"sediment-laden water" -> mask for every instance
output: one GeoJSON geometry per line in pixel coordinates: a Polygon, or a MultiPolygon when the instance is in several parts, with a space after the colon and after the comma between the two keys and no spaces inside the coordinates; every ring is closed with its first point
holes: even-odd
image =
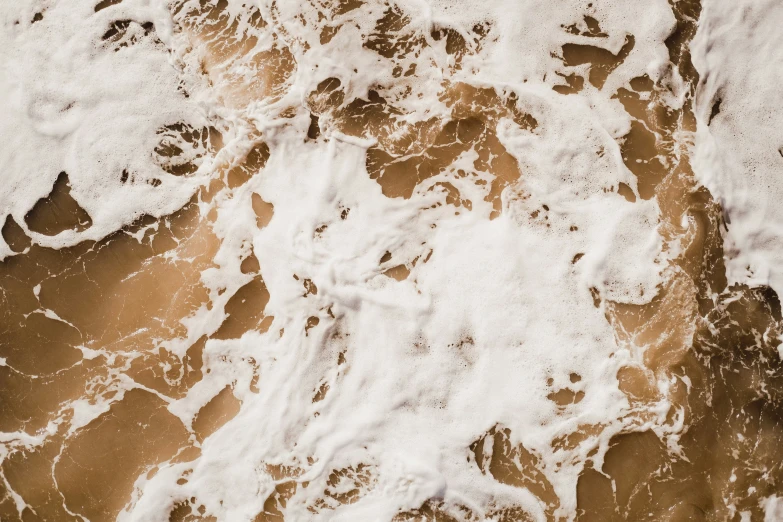
{"type": "Polygon", "coordinates": [[[525,521],[783,521],[783,320],[778,292],[783,290],[782,187],[783,7],[770,0],[521,1],[497,0],[145,0],[59,1],[27,0],[0,5],[0,472],[0,519],[11,521],[525,521]]]}

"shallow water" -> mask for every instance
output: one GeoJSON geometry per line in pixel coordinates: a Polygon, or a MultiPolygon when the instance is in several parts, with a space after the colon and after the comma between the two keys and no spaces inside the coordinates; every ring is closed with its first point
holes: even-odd
{"type": "MultiPolygon", "coordinates": [[[[611,2],[286,2],[105,0],[92,6],[23,2],[2,7],[2,67],[15,75],[1,84],[10,118],[3,131],[7,186],[0,190],[3,246],[0,250],[0,520],[277,521],[289,520],[500,521],[555,520],[746,521],[783,519],[781,320],[773,243],[758,248],[753,205],[742,207],[731,152],[747,138],[732,133],[737,71],[728,66],[757,40],[710,58],[754,14],[726,14],[721,3],[692,0],[626,6],[611,2]]],[[[766,3],[769,18],[781,17],[780,8],[766,3]]],[[[744,133],[758,123],[749,116],[744,133]]]]}

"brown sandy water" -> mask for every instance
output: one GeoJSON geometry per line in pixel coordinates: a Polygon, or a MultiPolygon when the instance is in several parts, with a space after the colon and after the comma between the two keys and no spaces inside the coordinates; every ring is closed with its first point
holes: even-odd
{"type": "MultiPolygon", "coordinates": [[[[188,338],[182,319],[217,299],[202,283],[201,272],[212,266],[221,241],[212,230],[216,214],[199,209],[217,198],[229,198],[266,165],[270,150],[260,137],[250,152],[223,165],[185,208],[159,220],[147,216],[101,240],[58,250],[36,246],[12,217],[5,222],[1,235],[17,254],[0,262],[0,379],[0,431],[37,434],[49,426],[44,443],[30,448],[10,444],[2,464],[0,515],[1,520],[113,520],[130,500],[139,475],[153,476],[160,464],[198,460],[202,442],[239,412],[241,405],[229,385],[203,406],[188,425],[167,410],[167,399],[179,399],[202,379],[202,352],[208,339],[238,339],[246,330],[267,331],[273,319],[263,313],[271,296],[260,274],[263,255],[246,248],[240,270],[255,277],[224,302],[225,321],[209,335],[194,340],[181,355],[158,346],[161,339],[188,338]],[[90,405],[110,399],[111,407],[88,424],[71,430],[74,400],[90,405]],[[129,379],[142,386],[128,392],[116,385],[129,379]],[[28,505],[19,518],[12,491],[28,505]]],[[[669,78],[655,82],[642,74],[614,94],[632,118],[631,132],[619,140],[624,162],[638,180],[638,194],[622,183],[616,190],[630,201],[655,198],[661,208],[661,234],[668,240],[684,234],[683,222],[693,224],[686,248],[668,269],[666,284],[648,305],[605,303],[606,317],[620,341],[641,350],[643,364],[622,368],[616,377],[633,407],[631,429],[614,437],[602,465],[587,465],[577,484],[577,521],[704,521],[740,520],[739,511],[751,512],[751,520],[763,520],[761,499],[781,491],[783,375],[776,347],[782,317],[779,297],[770,289],[727,285],[720,228],[725,226],[720,207],[695,180],[684,135],[695,130],[693,103],[698,76],[687,50],[701,14],[698,0],[671,3],[678,24],[667,40],[671,73],[676,69],[689,86],[683,108],[674,112],[662,100],[669,78]],[[662,399],[658,381],[670,382],[668,424],[684,423],[676,435],[659,435],[649,428],[649,406],[662,399]]],[[[444,83],[441,99],[452,111],[452,119],[407,123],[395,103],[378,90],[346,103],[341,81],[330,77],[305,97],[312,121],[306,139],[317,140],[329,129],[378,140],[367,152],[367,171],[388,198],[410,198],[416,186],[447,168],[467,150],[475,150],[474,172],[460,171],[459,176],[486,184],[475,172],[491,174],[492,220],[502,212],[500,193],[525,175],[495,133],[499,118],[508,118],[531,132],[539,122],[518,108],[514,95],[463,83],[444,83]]],[[[254,35],[240,31],[238,18],[230,22],[224,2],[202,2],[200,10],[172,5],[177,30],[205,49],[202,74],[211,83],[223,83],[222,100],[227,107],[242,107],[257,99],[279,99],[297,64],[281,38],[267,52],[255,53],[254,35]],[[250,75],[237,73],[240,67],[257,71],[250,75]]],[[[470,445],[476,467],[501,483],[527,489],[547,505],[551,520],[560,502],[541,467],[540,456],[510,442],[510,431],[499,424],[470,445]]],[[[562,74],[567,86],[555,87],[562,96],[577,96],[587,83],[599,90],[636,44],[629,34],[617,55],[597,45],[565,44],[561,50],[564,67],[589,64],[589,75],[562,74]]],[[[24,218],[28,229],[46,235],[89,228],[92,219],[71,196],[67,173],[61,173],[47,198],[41,199],[24,218]]],[[[417,74],[407,57],[429,42],[406,31],[409,18],[399,7],[389,6],[364,47],[400,62],[399,79],[417,74]]],[[[212,156],[224,146],[216,129],[193,129],[179,124],[161,130],[160,163],[171,175],[191,175],[194,164],[179,160],[178,140],[199,141],[212,156]]],[[[322,505],[354,503],[374,477],[370,465],[332,470],[322,505]]],[[[302,470],[268,467],[277,485],[255,521],[282,521],[287,500],[308,483],[297,480],[302,470]]],[[[471,46],[459,32],[443,27],[431,35],[436,42],[444,41],[456,67],[480,46],[489,29],[477,25],[471,46]]],[[[399,513],[394,520],[458,521],[433,499],[414,511],[399,513]]],[[[194,497],[175,504],[170,521],[215,520],[194,497]]],[[[552,389],[549,398],[562,408],[582,400],[579,374],[570,375],[571,387],[552,389]]],[[[574,447],[603,427],[588,424],[553,444],[553,449],[574,447]]],[[[404,281],[411,269],[388,253],[379,262],[388,276],[404,281]]],[[[275,208],[255,193],[251,199],[259,229],[269,224],[275,208]]],[[[451,184],[439,183],[454,210],[470,212],[473,204],[451,184]]],[[[324,6],[324,18],[335,19],[363,5],[359,1],[324,6]]],[[[598,39],[605,36],[597,19],[585,16],[586,33],[574,26],[564,30],[598,39]]],[[[502,521],[533,520],[522,508],[509,508],[490,514],[502,521]]],[[[121,35],[131,24],[119,20],[103,39],[133,45],[121,35]]],[[[242,22],[262,31],[269,22],[250,6],[242,22]]],[[[325,24],[319,38],[328,42],[341,27],[325,24]]],[[[319,292],[310,279],[302,279],[304,297],[319,292]]],[[[324,384],[312,399],[317,403],[330,391],[324,384]]],[[[106,0],[96,5],[96,12],[120,2],[106,0]]],[[[463,520],[479,519],[465,506],[463,520]]],[[[312,317],[306,328],[315,327],[320,319],[312,317]]]]}

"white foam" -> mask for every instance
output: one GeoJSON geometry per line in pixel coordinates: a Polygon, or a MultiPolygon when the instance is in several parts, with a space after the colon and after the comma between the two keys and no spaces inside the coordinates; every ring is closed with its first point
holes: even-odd
{"type": "MultiPolygon", "coordinates": [[[[604,438],[619,430],[628,403],[616,386],[615,372],[626,356],[612,357],[619,349],[600,308],[595,308],[588,287],[608,280],[620,286],[623,278],[653,289],[658,279],[648,234],[631,234],[641,221],[655,221],[655,204],[633,204],[594,185],[590,194],[563,192],[549,199],[552,226],[530,222],[523,203],[509,202],[505,216],[490,222],[476,212],[454,216],[450,207],[420,212],[434,196],[423,192],[408,201],[385,198],[363,169],[364,148],[338,140],[315,145],[301,145],[300,134],[288,130],[269,142],[272,155],[263,173],[249,184],[276,207],[274,219],[252,238],[272,297],[265,311],[277,320],[268,334],[247,336],[238,342],[208,342],[208,361],[229,360],[211,368],[213,394],[231,380],[249,381],[237,361],[252,356],[261,364],[260,394],[237,391],[244,403],[240,415],[209,439],[184,488],[162,475],[152,478],[127,520],[165,520],[161,507],[172,497],[196,495],[219,519],[250,520],[271,489],[269,478],[257,472],[262,463],[317,460],[302,479],[313,481],[289,502],[288,514],[295,519],[305,518],[349,520],[360,513],[372,513],[381,519],[403,508],[414,508],[433,495],[468,503],[480,510],[497,498],[542,510],[526,492],[487,480],[467,458],[467,446],[498,422],[512,429],[514,440],[541,454],[548,470],[566,462],[561,472],[549,476],[563,502],[563,514],[575,509],[575,483],[580,467],[548,449],[552,439],[585,424],[608,423],[604,438]],[[321,493],[330,470],[360,463],[372,464],[377,481],[359,502],[315,515],[306,510],[321,493]],[[399,283],[379,275],[378,260],[389,248],[411,257],[434,250],[429,262],[417,264],[408,280],[399,283]],[[547,396],[547,378],[553,376],[556,388],[566,386],[570,372],[580,373],[586,397],[563,418],[547,396]],[[334,328],[322,309],[330,304],[348,340],[336,347],[328,339],[334,328]],[[304,299],[292,273],[312,279],[319,289],[317,296],[304,299]],[[313,406],[312,395],[324,378],[331,386],[324,401],[313,406]],[[304,321],[311,314],[325,321],[304,337],[304,321]],[[336,367],[337,350],[346,350],[346,369],[336,367]],[[636,268],[636,274],[617,274],[621,261],[636,268]],[[338,202],[352,210],[344,222],[336,209],[338,202]],[[583,265],[570,263],[578,251],[587,251],[583,265]],[[321,239],[313,239],[314,229],[329,224],[321,239]],[[277,327],[285,327],[286,334],[278,340],[277,327]]],[[[522,185],[534,187],[556,173],[539,168],[522,185]]],[[[201,383],[186,400],[204,404],[201,383]]],[[[536,202],[553,193],[532,191],[536,202]]],[[[584,456],[591,444],[576,450],[584,456]]]]}
{"type": "MultiPolygon", "coordinates": [[[[161,26],[160,11],[141,1],[127,1],[116,7],[95,13],[91,3],[54,3],[41,10],[44,19],[31,24],[38,1],[4,3],[0,8],[0,111],[4,115],[0,122],[0,223],[10,214],[38,244],[61,247],[74,244],[86,239],[99,239],[144,214],[163,215],[178,209],[190,198],[203,178],[199,176],[188,178],[169,175],[154,162],[152,153],[159,139],[155,132],[164,125],[185,122],[197,127],[206,125],[205,112],[178,92],[179,78],[165,47],[154,42],[154,34],[141,38],[137,43],[118,50],[101,39],[114,20],[130,19],[140,23],[151,21],[161,26]],[[68,173],[74,199],[91,215],[93,226],[81,233],[67,231],[53,238],[28,231],[23,217],[38,199],[48,195],[60,171],[68,173]],[[123,169],[136,181],[121,183],[123,169]],[[149,183],[158,178],[162,183],[156,187],[149,183]]],[[[3,243],[0,259],[10,252],[3,243]]]]}
{"type": "Polygon", "coordinates": [[[764,510],[764,522],[774,522],[783,519],[783,502],[781,502],[781,498],[776,495],[771,495],[762,501],[762,506],[764,510]]]}
{"type": "Polygon", "coordinates": [[[780,232],[783,221],[783,208],[779,203],[783,182],[780,173],[783,166],[783,132],[779,123],[783,117],[783,94],[779,87],[783,81],[783,37],[779,29],[783,23],[783,8],[774,0],[729,2],[705,1],[698,32],[692,43],[694,64],[700,73],[698,104],[699,125],[694,158],[694,172],[721,203],[728,219],[725,246],[729,283],[739,282],[754,285],[771,285],[779,294],[783,289],[783,245],[780,232]],[[720,111],[707,127],[713,105],[720,98],[720,111]]]}

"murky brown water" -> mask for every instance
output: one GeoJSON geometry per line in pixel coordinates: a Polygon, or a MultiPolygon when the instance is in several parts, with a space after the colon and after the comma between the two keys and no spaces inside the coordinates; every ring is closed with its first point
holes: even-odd
{"type": "MultiPolygon", "coordinates": [[[[202,441],[239,412],[241,404],[229,385],[200,409],[188,426],[167,410],[165,398],[182,398],[202,377],[202,352],[208,337],[197,338],[182,356],[156,347],[157,340],[188,337],[181,320],[214,299],[201,282],[201,272],[213,265],[220,242],[212,230],[215,214],[200,212],[197,203],[231,195],[264,166],[270,148],[260,141],[232,167],[224,167],[182,210],[160,220],[146,217],[102,240],[59,250],[35,246],[11,217],[2,228],[2,236],[18,254],[0,263],[0,370],[0,431],[35,434],[49,425],[45,443],[31,450],[11,445],[2,465],[0,519],[20,520],[10,488],[27,503],[21,520],[113,520],[130,499],[135,479],[171,459],[186,462],[198,458],[202,441]],[[112,408],[85,426],[71,432],[74,400],[90,404],[113,398],[112,408]],[[115,384],[129,378],[145,387],[122,393],[115,384]]],[[[578,479],[578,521],[718,521],[739,519],[741,510],[762,521],[761,499],[781,491],[783,452],[783,375],[776,347],[781,318],[780,300],[770,288],[727,287],[720,228],[725,226],[718,203],[695,180],[681,131],[694,131],[693,100],[698,77],[687,50],[701,11],[697,0],[671,3],[678,27],[666,42],[672,66],[689,84],[683,110],[674,111],[661,101],[669,83],[640,76],[613,94],[633,119],[631,131],[619,141],[624,162],[637,178],[640,199],[656,199],[661,209],[661,232],[666,240],[684,233],[684,221],[693,224],[688,246],[668,270],[667,284],[649,305],[606,303],[606,318],[622,342],[633,343],[643,352],[643,364],[623,368],[618,375],[621,389],[637,409],[632,430],[615,436],[601,468],[587,466],[578,479]],[[646,429],[646,406],[661,399],[657,381],[670,381],[668,423],[685,422],[678,440],[646,429]]],[[[486,184],[475,172],[491,174],[492,220],[502,212],[500,193],[522,176],[517,160],[503,147],[494,130],[501,116],[532,132],[539,122],[518,109],[514,95],[460,83],[445,83],[441,99],[452,111],[453,119],[406,123],[396,105],[377,90],[346,104],[340,80],[331,77],[305,98],[312,115],[307,139],[318,140],[326,129],[378,139],[367,155],[367,171],[388,198],[409,198],[417,185],[448,168],[463,152],[475,150],[474,172],[460,171],[459,176],[486,184]]],[[[172,6],[178,30],[204,49],[203,74],[211,83],[224,83],[223,104],[239,108],[257,99],[278,99],[296,65],[282,40],[264,53],[251,53],[256,43],[225,15],[223,2],[201,2],[201,10],[172,6]]],[[[539,456],[509,442],[509,429],[497,426],[470,445],[476,467],[499,482],[527,489],[547,505],[547,516],[552,520],[560,501],[540,467],[539,456]]],[[[271,295],[259,273],[263,255],[248,248],[240,270],[256,277],[236,291],[225,304],[226,319],[208,338],[233,340],[249,330],[267,331],[273,319],[263,313],[271,295]]],[[[29,229],[46,235],[89,228],[92,219],[71,196],[67,173],[61,173],[47,198],[40,200],[24,218],[29,229]]],[[[599,90],[635,45],[633,34],[616,55],[599,46],[567,44],[561,49],[564,67],[589,64],[588,77],[563,73],[565,84],[554,89],[563,96],[577,95],[587,82],[599,90]]],[[[407,15],[392,5],[365,41],[366,48],[403,63],[428,41],[406,33],[407,15]]],[[[216,129],[161,128],[160,164],[173,175],[190,175],[196,167],[180,159],[177,141],[198,142],[211,155],[223,146],[216,129]]],[[[372,468],[362,465],[333,471],[319,507],[356,502],[362,487],[373,481],[372,468]]],[[[269,468],[277,486],[255,521],[282,521],[286,502],[303,483],[298,469],[269,468]]],[[[431,34],[454,56],[454,67],[484,39],[488,27],[476,26],[470,47],[460,33],[444,27],[431,34]]],[[[457,521],[434,500],[413,511],[398,514],[395,520],[457,521]]],[[[214,520],[195,498],[178,503],[170,513],[170,521],[214,520]]],[[[549,398],[561,407],[583,400],[579,374],[570,375],[571,387],[552,389],[549,398]]],[[[403,281],[411,269],[388,252],[379,262],[388,276],[403,281]]],[[[251,200],[259,229],[269,224],[275,208],[255,193],[251,200]]],[[[455,211],[471,211],[473,205],[452,184],[440,183],[455,211]]],[[[602,427],[589,425],[555,443],[553,449],[574,447],[602,427]]],[[[128,45],[129,22],[116,23],[103,39],[128,45]]],[[[533,519],[520,507],[491,514],[503,522],[533,519]]],[[[329,19],[363,6],[358,0],[324,7],[329,19]]],[[[586,15],[584,36],[604,38],[599,21],[586,15]]],[[[262,30],[267,22],[250,6],[242,22],[262,30]]],[[[341,27],[324,25],[320,41],[329,41],[341,27]]],[[[630,201],[637,200],[631,188],[622,183],[616,190],[630,201]]],[[[304,296],[319,292],[311,280],[302,280],[304,296]]],[[[401,78],[415,74],[415,63],[394,73],[401,78]]],[[[98,2],[96,11],[118,4],[118,0],[98,2]]],[[[321,401],[330,387],[319,388],[312,401],[321,401]]],[[[463,520],[477,519],[465,506],[463,520]]],[[[311,316],[306,328],[315,327],[320,319],[311,316]]]]}

